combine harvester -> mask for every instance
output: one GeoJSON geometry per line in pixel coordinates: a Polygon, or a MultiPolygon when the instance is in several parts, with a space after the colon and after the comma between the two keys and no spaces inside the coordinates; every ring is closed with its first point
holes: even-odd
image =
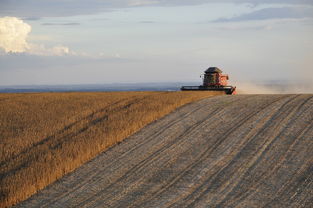
{"type": "Polygon", "coordinates": [[[222,72],[219,68],[215,67],[211,67],[206,70],[204,75],[203,76],[203,85],[197,86],[182,86],[181,89],[183,91],[223,91],[227,94],[232,95],[236,94],[236,87],[234,86],[227,86],[227,80],[229,80],[229,76],[225,74],[222,74],[222,72]]]}

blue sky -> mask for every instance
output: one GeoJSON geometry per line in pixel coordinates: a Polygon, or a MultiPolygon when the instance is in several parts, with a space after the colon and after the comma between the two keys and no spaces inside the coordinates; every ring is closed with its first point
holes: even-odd
{"type": "Polygon", "coordinates": [[[229,74],[232,82],[253,82],[282,81],[306,82],[313,83],[313,2],[305,0],[271,0],[232,0],[217,1],[211,0],[114,0],[40,0],[0,0],[0,85],[64,84],[84,84],[154,82],[175,82],[200,81],[199,76],[208,66],[218,66],[229,74]]]}

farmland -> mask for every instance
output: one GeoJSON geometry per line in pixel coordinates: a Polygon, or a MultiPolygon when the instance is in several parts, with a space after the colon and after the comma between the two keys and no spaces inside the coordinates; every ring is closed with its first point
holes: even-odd
{"type": "Polygon", "coordinates": [[[25,199],[78,167],[109,147],[118,143],[141,128],[179,107],[187,103],[217,94],[205,92],[194,93],[186,92],[108,92],[106,93],[52,93],[0,94],[0,172],[1,176],[0,187],[0,207],[9,206],[25,199]]]}
{"type": "Polygon", "coordinates": [[[18,207],[175,207],[179,208],[184,207],[313,207],[313,177],[312,173],[313,161],[313,95],[302,95],[253,95],[219,96],[204,99],[187,105],[145,127],[121,143],[100,154],[95,158],[41,191],[27,200],[19,204],[18,207]]]}

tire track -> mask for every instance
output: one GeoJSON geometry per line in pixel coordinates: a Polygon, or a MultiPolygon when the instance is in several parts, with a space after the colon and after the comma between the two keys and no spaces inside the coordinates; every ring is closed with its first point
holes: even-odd
{"type": "MultiPolygon", "coordinates": [[[[269,171],[265,172],[259,177],[258,176],[258,181],[256,181],[250,186],[250,190],[249,190],[244,193],[238,194],[235,198],[237,202],[237,204],[251,193],[251,189],[253,189],[257,187],[261,182],[265,180],[275,172],[280,166],[284,161],[285,156],[288,154],[288,150],[304,135],[308,132],[309,129],[313,127],[313,119],[310,121],[312,125],[304,126],[294,135],[293,142],[288,146],[287,147],[287,151],[281,156],[276,160],[279,162],[271,164],[272,167],[274,164],[274,167],[269,168],[268,167],[269,171]]],[[[268,145],[266,145],[264,150],[261,154],[253,164],[246,172],[243,176],[242,178],[248,177],[248,173],[255,169],[259,162],[263,159],[274,143],[282,137],[282,135],[286,129],[291,123],[296,121],[298,118],[302,116],[302,114],[301,114],[296,117],[293,117],[293,119],[286,117],[285,120],[290,122],[280,131],[278,135],[274,137],[274,139],[268,142],[268,145]]],[[[296,106],[294,110],[288,114],[289,117],[293,114],[299,111],[299,109],[311,99],[313,98],[313,97],[309,97],[309,98],[304,100],[299,106],[296,106]]],[[[226,202],[227,196],[225,198],[218,206],[222,206],[226,202]]],[[[243,179],[236,184],[238,184],[242,183],[244,179],[243,179]]],[[[239,189],[239,185],[233,188],[235,189],[239,189]]],[[[227,202],[229,203],[229,198],[227,202]]]]}
{"type": "MultiPolygon", "coordinates": [[[[148,198],[151,199],[157,197],[167,190],[169,188],[172,186],[188,172],[204,160],[207,159],[207,158],[210,153],[210,151],[214,150],[221,142],[237,129],[237,125],[236,125],[227,132],[226,131],[223,137],[216,140],[220,142],[219,143],[215,143],[214,146],[208,149],[200,154],[199,158],[198,158],[190,163],[182,172],[173,179],[170,183],[163,187],[159,190],[153,195],[148,198]]],[[[256,112],[251,114],[247,117],[246,117],[238,123],[241,124],[242,124],[250,119],[261,111],[268,107],[268,105],[267,104],[265,108],[263,105],[262,109],[256,112]]],[[[284,98],[280,98],[269,104],[271,105],[284,98]]],[[[144,206],[143,205],[143,204],[139,204],[138,207],[144,206]]]]}
{"type": "MultiPolygon", "coordinates": [[[[198,196],[192,199],[192,203],[184,207],[191,207],[195,206],[196,203],[206,195],[210,188],[209,184],[213,184],[218,182],[218,176],[220,175],[224,176],[229,168],[230,170],[232,166],[235,165],[237,160],[238,160],[242,153],[242,151],[241,151],[237,153],[237,154],[233,159],[217,172],[202,183],[202,185],[189,195],[188,198],[193,196],[194,195],[202,189],[205,188],[205,190],[201,192],[198,196]],[[209,185],[209,189],[204,187],[208,187],[209,185]]],[[[278,117],[280,113],[285,113],[284,108],[286,106],[293,101],[299,97],[299,95],[293,97],[286,102],[278,109],[276,113],[273,117],[278,117]]],[[[258,156],[254,156],[252,160],[254,161],[254,160],[258,158],[258,156]]],[[[249,141],[250,142],[244,146],[246,146],[250,143],[253,138],[249,141]]],[[[290,109],[292,108],[296,108],[293,106],[291,106],[290,109]]],[[[264,125],[267,126],[262,130],[266,129],[266,127],[268,127],[268,125],[264,125]]],[[[256,137],[258,136],[257,134],[256,137]]]]}
{"type": "MultiPolygon", "coordinates": [[[[291,151],[292,148],[298,143],[300,138],[307,134],[309,130],[313,129],[313,120],[311,120],[311,125],[309,125],[303,128],[303,129],[298,135],[294,142],[290,145],[288,149],[285,153],[283,159],[272,171],[269,172],[274,173],[279,168],[281,167],[284,162],[286,162],[287,158],[287,156],[292,154],[291,151]]],[[[283,194],[284,191],[286,191],[287,187],[291,184],[293,180],[291,179],[285,183],[277,192],[275,197],[274,197],[266,204],[262,207],[269,207],[270,205],[270,204],[279,199],[278,197],[283,194]]],[[[311,169],[313,164],[312,163],[313,161],[311,161],[311,169]]],[[[309,172],[313,173],[313,169],[309,172]]],[[[311,181],[312,183],[312,179],[311,177],[311,181]]],[[[291,198],[292,199],[294,196],[291,198]]]]}
{"type": "MultiPolygon", "coordinates": [[[[220,137],[217,141],[219,142],[217,144],[216,142],[210,150],[212,150],[211,151],[215,149],[232,133],[237,130],[237,127],[242,125],[250,119],[255,115],[266,109],[269,105],[273,104],[280,100],[281,99],[278,99],[269,104],[266,103],[266,104],[261,107],[263,108],[259,110],[254,113],[251,113],[248,118],[246,117],[244,117],[238,125],[234,126],[229,133],[225,134],[222,140],[220,137]]],[[[195,187],[192,189],[194,190],[190,192],[187,198],[184,199],[180,198],[174,201],[180,201],[179,205],[176,205],[175,202],[168,206],[171,207],[176,206],[181,207],[187,203],[185,201],[192,197],[192,196],[202,188],[205,186],[205,182],[204,182],[199,185],[201,186],[195,187]]],[[[226,163],[223,167],[211,175],[211,177],[214,177],[218,175],[226,166],[230,164],[231,160],[230,162],[226,163]]],[[[200,164],[199,163],[203,161],[196,161],[196,164],[200,164]]],[[[290,101],[294,99],[296,98],[294,97],[289,100],[290,101]]],[[[193,168],[195,165],[195,164],[193,164],[193,168]]]]}

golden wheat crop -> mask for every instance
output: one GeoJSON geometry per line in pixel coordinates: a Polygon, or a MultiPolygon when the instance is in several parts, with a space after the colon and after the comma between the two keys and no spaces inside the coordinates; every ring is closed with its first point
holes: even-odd
{"type": "Polygon", "coordinates": [[[0,172],[1,176],[0,187],[0,207],[10,206],[28,197],[81,165],[109,147],[121,141],[144,126],[172,111],[176,108],[190,102],[221,93],[207,92],[105,92],[103,93],[43,93],[21,94],[0,94],[0,172]]]}

